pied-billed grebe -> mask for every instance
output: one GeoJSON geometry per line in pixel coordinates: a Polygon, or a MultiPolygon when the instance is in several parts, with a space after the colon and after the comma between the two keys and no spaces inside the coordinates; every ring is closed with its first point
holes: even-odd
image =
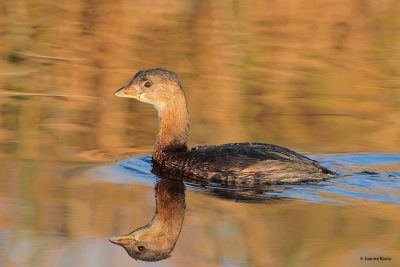
{"type": "Polygon", "coordinates": [[[334,176],[335,173],[321,166],[317,162],[286,148],[270,144],[258,143],[234,143],[211,146],[200,146],[189,150],[187,146],[189,127],[188,113],[185,96],[176,74],[170,71],[158,68],[138,72],[127,86],[120,88],[115,94],[116,96],[134,98],[140,101],[152,104],[158,110],[159,126],[159,131],[152,159],[156,167],[166,172],[177,175],[187,176],[200,182],[204,181],[213,182],[229,185],[237,185],[254,186],[266,184],[280,184],[322,180],[334,176]]]}

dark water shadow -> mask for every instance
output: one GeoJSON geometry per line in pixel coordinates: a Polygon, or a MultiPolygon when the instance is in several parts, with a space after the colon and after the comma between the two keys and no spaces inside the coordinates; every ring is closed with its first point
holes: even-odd
{"type": "Polygon", "coordinates": [[[274,192],[273,187],[268,185],[246,186],[242,186],[228,185],[206,181],[199,182],[184,176],[175,176],[161,171],[155,168],[152,168],[151,172],[157,177],[161,179],[175,180],[180,181],[185,183],[190,190],[213,196],[221,199],[232,200],[237,202],[254,203],[275,203],[284,201],[290,199],[271,194],[274,192]]]}

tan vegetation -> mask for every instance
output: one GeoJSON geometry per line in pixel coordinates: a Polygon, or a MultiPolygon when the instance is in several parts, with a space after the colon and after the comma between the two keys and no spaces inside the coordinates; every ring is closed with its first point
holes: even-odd
{"type": "MultiPolygon", "coordinates": [[[[5,261],[7,266],[53,266],[68,257],[80,267],[92,260],[99,266],[118,266],[137,265],[119,248],[105,243],[108,236],[130,230],[149,221],[154,209],[153,188],[138,183],[123,185],[99,182],[88,175],[68,174],[73,166],[99,164],[130,152],[151,152],[156,138],[156,112],[148,105],[114,97],[114,91],[128,82],[137,70],[163,66],[177,73],[185,90],[191,118],[190,145],[249,141],[270,142],[301,151],[317,153],[364,152],[399,152],[400,145],[400,1],[394,0],[251,1],[99,1],[83,0],[59,1],[27,0],[0,0],[0,229],[0,265],[5,261]]],[[[298,203],[266,205],[237,204],[188,192],[187,199],[188,209],[180,240],[170,261],[176,266],[218,266],[231,262],[246,263],[251,266],[357,266],[360,257],[380,252],[393,258],[386,266],[399,266],[399,213],[395,207],[360,202],[353,206],[326,206],[298,203]]]]}

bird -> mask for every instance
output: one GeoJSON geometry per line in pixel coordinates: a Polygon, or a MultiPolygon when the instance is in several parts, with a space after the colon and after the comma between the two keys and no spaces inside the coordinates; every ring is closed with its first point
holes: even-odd
{"type": "Polygon", "coordinates": [[[152,104],[158,113],[158,134],[152,157],[153,168],[172,175],[190,178],[191,181],[213,183],[223,186],[236,187],[254,187],[266,185],[293,184],[314,181],[320,181],[335,177],[336,173],[322,166],[316,161],[281,146],[265,143],[252,142],[242,143],[230,143],[218,145],[205,145],[188,149],[189,119],[186,97],[178,77],[174,72],[161,68],[154,68],[137,72],[129,84],[117,90],[114,94],[119,97],[132,98],[148,104],[152,104]]]}

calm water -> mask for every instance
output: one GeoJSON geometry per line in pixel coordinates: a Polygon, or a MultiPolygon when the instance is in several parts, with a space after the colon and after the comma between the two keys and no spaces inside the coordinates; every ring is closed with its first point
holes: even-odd
{"type": "Polygon", "coordinates": [[[0,1],[0,266],[330,266],[400,266],[400,15],[400,5],[394,0],[375,3],[368,1],[219,1],[72,1],[63,4],[47,1],[0,1]],[[321,183],[244,189],[228,189],[216,184],[199,185],[184,181],[186,209],[177,214],[185,219],[171,258],[155,263],[135,261],[120,247],[108,242],[109,237],[125,234],[150,222],[155,212],[155,187],[166,194],[175,187],[151,173],[151,155],[157,128],[156,110],[146,104],[114,97],[114,91],[129,82],[136,71],[153,67],[163,67],[177,72],[186,94],[191,121],[190,146],[251,141],[272,143],[291,148],[321,162],[325,166],[339,173],[338,177],[321,183]],[[375,261],[370,257],[387,257],[375,261]]]}

